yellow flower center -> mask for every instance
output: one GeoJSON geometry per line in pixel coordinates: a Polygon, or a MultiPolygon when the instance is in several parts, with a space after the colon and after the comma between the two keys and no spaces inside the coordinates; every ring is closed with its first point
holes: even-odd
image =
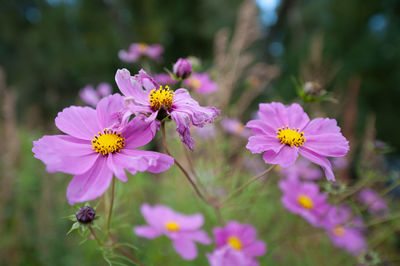
{"type": "Polygon", "coordinates": [[[147,50],[148,46],[147,44],[143,43],[139,43],[139,46],[138,47],[140,52],[145,52],[147,50]]]}
{"type": "Polygon", "coordinates": [[[100,153],[104,156],[108,155],[110,153],[120,152],[121,148],[125,147],[125,139],[121,134],[111,130],[105,129],[104,128],[103,133],[99,132],[97,136],[96,134],[91,142],[92,144],[92,148],[96,151],[94,152],[100,153]]]}
{"type": "Polygon", "coordinates": [[[190,78],[188,84],[189,82],[189,86],[195,89],[196,89],[200,88],[202,84],[200,80],[196,78],[192,77],[194,78],[190,78]]]}
{"type": "Polygon", "coordinates": [[[150,94],[149,95],[149,101],[151,105],[151,108],[155,111],[160,110],[163,106],[166,110],[170,110],[172,108],[174,96],[174,92],[170,90],[169,91],[169,86],[165,86],[165,88],[164,89],[161,85],[160,88],[151,90],[150,94]]]}
{"type": "Polygon", "coordinates": [[[232,236],[230,237],[229,237],[227,242],[235,249],[237,250],[241,250],[242,248],[242,244],[239,238],[235,237],[236,236],[232,236]]]}
{"type": "Polygon", "coordinates": [[[280,141],[282,144],[286,144],[292,147],[294,145],[298,147],[303,145],[306,140],[304,137],[304,133],[303,132],[299,132],[299,128],[295,129],[296,128],[291,129],[287,126],[285,127],[279,128],[276,133],[277,133],[277,137],[280,141]]]}
{"type": "Polygon", "coordinates": [[[340,225],[336,225],[333,229],[333,233],[337,236],[341,236],[345,234],[345,230],[346,231],[344,227],[340,225]]]}
{"type": "Polygon", "coordinates": [[[179,225],[175,222],[167,222],[165,226],[165,227],[168,231],[172,231],[175,232],[179,230],[179,225]]]}
{"type": "Polygon", "coordinates": [[[314,205],[313,201],[310,198],[310,197],[304,195],[300,195],[297,200],[298,200],[298,203],[303,207],[307,209],[312,209],[314,205]]]}

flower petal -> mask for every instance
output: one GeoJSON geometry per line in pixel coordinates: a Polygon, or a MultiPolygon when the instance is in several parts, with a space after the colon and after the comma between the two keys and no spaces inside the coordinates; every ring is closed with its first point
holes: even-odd
{"type": "Polygon", "coordinates": [[[249,149],[252,153],[261,153],[265,151],[272,151],[276,153],[281,149],[282,145],[276,137],[273,137],[265,135],[257,135],[255,136],[251,136],[248,143],[245,148],[249,149]]]}
{"type": "Polygon", "coordinates": [[[118,69],[115,78],[118,87],[122,93],[126,96],[130,96],[134,98],[135,102],[139,103],[140,104],[147,104],[148,102],[148,92],[144,91],[142,88],[141,84],[134,79],[135,78],[130,75],[130,72],[126,69],[118,69]]]}
{"type": "Polygon", "coordinates": [[[153,239],[162,235],[162,231],[161,231],[156,228],[150,226],[146,226],[146,225],[144,226],[138,226],[134,227],[134,230],[135,234],[141,237],[147,238],[149,239],[153,239]]]}
{"type": "Polygon", "coordinates": [[[320,165],[323,169],[325,173],[327,180],[330,180],[335,181],[335,178],[334,173],[333,173],[331,164],[328,159],[309,150],[303,147],[302,146],[299,150],[299,153],[304,157],[314,163],[320,165]]]}
{"type": "Polygon", "coordinates": [[[178,254],[180,254],[183,259],[188,260],[192,260],[196,258],[197,256],[197,248],[194,242],[191,240],[184,238],[178,238],[173,240],[173,245],[178,254]]]}
{"type": "Polygon", "coordinates": [[[257,240],[248,245],[247,245],[243,248],[243,252],[247,255],[252,257],[253,256],[263,256],[266,252],[266,245],[264,242],[260,241],[257,240]]]}
{"type": "Polygon", "coordinates": [[[45,136],[37,141],[34,141],[32,150],[35,158],[39,159],[45,163],[47,171],[52,173],[58,171],[70,174],[80,174],[89,170],[97,160],[98,155],[93,150],[89,141],[82,140],[66,135],[56,135],[52,136],[45,136]]]}
{"type": "Polygon", "coordinates": [[[150,151],[134,150],[123,149],[118,155],[119,164],[129,171],[132,172],[139,171],[144,172],[142,171],[147,171],[153,173],[159,173],[164,171],[170,168],[174,164],[174,160],[172,157],[165,154],[150,151]]]}
{"type": "Polygon", "coordinates": [[[125,139],[125,149],[134,149],[145,145],[151,141],[154,137],[156,133],[157,127],[158,129],[158,124],[154,122],[146,122],[142,119],[138,117],[134,117],[129,123],[121,133],[125,139]]]}
{"type": "Polygon", "coordinates": [[[98,158],[94,165],[85,173],[78,175],[74,176],[68,186],[67,191],[67,197],[69,204],[73,205],[78,202],[83,202],[93,200],[101,196],[108,188],[113,177],[112,171],[107,167],[104,157],[98,157],[98,158]]]}
{"type": "Polygon", "coordinates": [[[263,156],[264,161],[269,164],[278,164],[282,167],[285,168],[293,164],[296,160],[298,156],[298,148],[293,146],[293,147],[283,144],[283,147],[277,152],[272,151],[274,150],[270,150],[264,153],[263,156]]]}
{"type": "Polygon", "coordinates": [[[89,107],[72,106],[67,108],[66,108],[61,112],[59,112],[55,120],[56,126],[63,132],[67,134],[80,139],[89,140],[93,139],[94,135],[102,130],[98,122],[96,112],[94,109],[89,107]]]}
{"type": "Polygon", "coordinates": [[[122,121],[122,116],[123,116],[122,112],[124,107],[124,102],[123,97],[119,94],[114,94],[104,98],[98,103],[96,108],[97,116],[99,124],[102,129],[119,127],[122,121]]]}

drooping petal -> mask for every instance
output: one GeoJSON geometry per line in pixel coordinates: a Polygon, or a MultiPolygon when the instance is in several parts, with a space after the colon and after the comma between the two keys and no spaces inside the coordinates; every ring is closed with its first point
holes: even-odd
{"type": "Polygon", "coordinates": [[[33,149],[32,149],[35,158],[39,159],[45,163],[47,171],[52,173],[58,171],[70,174],[81,174],[89,170],[97,160],[98,154],[93,151],[90,141],[81,140],[67,135],[55,135],[53,136],[45,136],[37,141],[34,141],[33,149]]]}
{"type": "Polygon", "coordinates": [[[156,228],[150,226],[146,226],[146,225],[144,226],[138,226],[134,227],[134,230],[135,234],[141,237],[147,238],[149,239],[153,239],[162,235],[162,231],[161,231],[156,228]]]}
{"type": "Polygon", "coordinates": [[[328,159],[315,153],[312,151],[305,149],[307,148],[301,147],[299,150],[300,155],[301,155],[312,162],[321,166],[323,169],[325,173],[327,179],[330,180],[335,181],[335,178],[334,173],[333,173],[331,164],[328,159]]]}
{"type": "Polygon", "coordinates": [[[146,171],[153,173],[159,173],[164,171],[170,168],[174,164],[174,160],[172,157],[165,154],[150,151],[134,150],[123,149],[120,153],[116,154],[118,157],[118,161],[121,167],[123,167],[130,172],[141,171],[141,172],[146,171]]]}
{"type": "Polygon", "coordinates": [[[188,260],[192,260],[196,258],[197,256],[197,248],[194,242],[188,239],[184,238],[178,238],[173,240],[173,245],[178,254],[180,254],[183,259],[188,260]]]}
{"type": "Polygon", "coordinates": [[[92,108],[88,107],[72,106],[67,108],[66,108],[61,112],[59,112],[55,120],[56,126],[63,132],[74,137],[81,139],[88,140],[92,140],[95,134],[102,130],[98,122],[96,111],[92,108]]]}
{"type": "Polygon", "coordinates": [[[97,160],[91,168],[86,172],[82,174],[74,176],[68,186],[67,191],[67,197],[69,204],[73,205],[78,202],[83,202],[93,200],[99,197],[107,190],[109,186],[113,176],[112,171],[108,167],[103,157],[98,157],[97,160]]]}
{"type": "Polygon", "coordinates": [[[266,163],[271,164],[278,164],[282,167],[284,168],[294,164],[298,156],[298,148],[294,146],[293,147],[283,144],[282,147],[277,153],[271,150],[268,151],[263,154],[263,158],[266,163]]]}
{"type": "MultiPolygon", "coordinates": [[[[142,69],[141,69],[138,74],[134,76],[134,80],[136,81],[143,86],[147,94],[153,89],[155,89],[159,88],[160,85],[149,75],[142,69]]],[[[148,98],[147,99],[148,101],[148,98]]]]}

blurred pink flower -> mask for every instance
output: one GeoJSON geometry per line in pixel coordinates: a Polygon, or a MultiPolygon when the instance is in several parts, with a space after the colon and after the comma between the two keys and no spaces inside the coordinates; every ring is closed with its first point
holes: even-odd
{"type": "Polygon", "coordinates": [[[336,121],[337,120],[325,118],[317,118],[310,121],[309,117],[298,104],[294,103],[289,106],[285,106],[281,103],[274,102],[269,104],[260,104],[258,114],[261,119],[249,121],[246,126],[252,129],[255,136],[250,137],[246,147],[253,153],[264,153],[263,158],[266,163],[273,164],[278,164],[284,168],[294,164],[299,154],[314,163],[320,165],[324,170],[327,180],[335,180],[331,164],[326,157],[340,157],[346,155],[349,149],[348,141],[341,133],[336,121]]]}
{"type": "Polygon", "coordinates": [[[342,169],[346,167],[348,163],[346,158],[344,157],[339,157],[337,158],[332,158],[331,162],[333,166],[333,168],[338,170],[342,169]]]}
{"type": "Polygon", "coordinates": [[[195,127],[193,128],[196,135],[200,137],[201,139],[205,140],[209,140],[215,138],[216,134],[215,127],[213,124],[208,124],[210,125],[206,125],[203,127],[195,127]]]}
{"type": "Polygon", "coordinates": [[[264,242],[256,239],[257,233],[254,227],[248,224],[241,224],[235,221],[229,221],[224,228],[214,227],[213,233],[215,238],[216,248],[215,253],[207,255],[211,265],[215,266],[224,265],[258,265],[258,262],[253,258],[256,257],[263,256],[266,252],[266,246],[264,242]]]}
{"type": "Polygon", "coordinates": [[[183,84],[194,90],[196,92],[200,94],[208,94],[214,92],[218,89],[218,85],[213,81],[212,81],[207,73],[193,73],[190,77],[185,80],[184,80],[183,84]]]}
{"type": "Polygon", "coordinates": [[[202,244],[210,244],[211,240],[206,233],[206,232],[200,229],[204,222],[202,214],[186,215],[174,211],[166,206],[159,205],[151,206],[147,204],[143,204],[141,208],[141,212],[145,219],[148,225],[138,226],[134,227],[134,231],[136,235],[146,238],[153,239],[158,237],[164,235],[171,239],[176,252],[186,260],[192,260],[197,257],[197,248],[195,242],[198,242],[202,244]]]}
{"type": "Polygon", "coordinates": [[[201,107],[190,95],[186,89],[179,89],[175,91],[170,90],[168,86],[163,87],[158,85],[143,69],[138,74],[132,77],[127,69],[117,70],[116,77],[116,81],[121,92],[126,96],[125,101],[130,112],[145,119],[145,121],[153,123],[158,126],[160,121],[170,116],[172,120],[176,123],[176,129],[182,142],[191,149],[193,149],[194,141],[190,133],[190,126],[202,127],[208,123],[213,123],[216,118],[220,114],[220,110],[213,107],[201,107]]]}
{"type": "Polygon", "coordinates": [[[67,198],[70,204],[92,200],[99,197],[107,190],[114,175],[124,183],[128,179],[124,169],[133,174],[139,171],[146,171],[156,173],[167,170],[174,162],[173,158],[161,153],[136,149],[146,144],[153,139],[156,129],[139,118],[135,118],[129,122],[122,120],[123,98],[120,94],[114,94],[103,99],[98,103],[97,108],[72,106],[59,113],[55,120],[56,126],[67,135],[61,135],[45,136],[34,142],[33,151],[35,157],[45,163],[49,172],[62,172],[75,175],[67,189],[67,198]]]}
{"type": "Polygon", "coordinates": [[[363,188],[359,193],[359,199],[364,205],[368,206],[368,209],[371,214],[375,214],[381,216],[387,215],[388,207],[383,198],[380,197],[377,192],[370,188],[363,188]]]}
{"type": "Polygon", "coordinates": [[[155,82],[156,82],[161,85],[174,85],[178,82],[172,78],[169,74],[165,73],[158,73],[160,74],[155,74],[153,75],[155,82]]]}
{"type": "Polygon", "coordinates": [[[88,85],[84,87],[84,88],[80,90],[79,95],[82,101],[87,104],[92,106],[95,107],[100,100],[104,97],[109,96],[112,92],[112,86],[108,83],[100,83],[97,87],[97,89],[94,89],[93,85],[88,85]]]}
{"type": "Polygon", "coordinates": [[[353,215],[350,209],[346,206],[339,206],[341,207],[332,206],[325,216],[325,218],[323,221],[323,227],[327,230],[328,234],[332,241],[334,245],[344,249],[354,255],[358,255],[362,252],[367,250],[367,244],[365,238],[362,233],[362,220],[359,218],[353,218],[352,219],[353,215]]]}
{"type": "Polygon", "coordinates": [[[300,178],[310,180],[314,180],[319,179],[321,178],[323,174],[321,170],[317,168],[312,164],[308,161],[302,158],[298,160],[292,165],[288,167],[281,170],[283,175],[287,178],[290,179],[299,180],[300,178]]]}
{"type": "Polygon", "coordinates": [[[161,55],[164,51],[164,48],[159,44],[147,45],[149,44],[143,43],[132,43],[130,46],[128,51],[122,50],[119,51],[118,55],[121,60],[125,62],[132,63],[137,62],[143,55],[143,57],[147,57],[155,61],[159,62],[162,60],[161,55]]]}
{"type": "Polygon", "coordinates": [[[229,133],[235,135],[247,138],[251,136],[251,130],[245,127],[243,123],[238,119],[232,119],[225,117],[221,119],[221,125],[224,130],[229,133]]]}
{"type": "Polygon", "coordinates": [[[279,182],[279,186],[283,193],[281,200],[284,206],[290,211],[301,216],[308,221],[311,225],[316,226],[320,226],[323,217],[326,213],[330,206],[327,200],[327,195],[324,193],[320,193],[318,185],[314,183],[310,182],[300,182],[297,180],[287,179],[279,182]]]}

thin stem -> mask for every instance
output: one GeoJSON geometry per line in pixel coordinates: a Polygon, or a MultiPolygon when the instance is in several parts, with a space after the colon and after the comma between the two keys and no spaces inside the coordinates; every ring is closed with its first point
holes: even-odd
{"type": "Polygon", "coordinates": [[[188,162],[190,170],[191,171],[193,175],[195,180],[199,187],[206,196],[209,196],[207,191],[205,187],[200,180],[200,179],[198,176],[192,160],[188,150],[186,148],[184,144],[183,143],[183,148],[185,156],[188,162]]]}
{"type": "Polygon", "coordinates": [[[379,224],[395,220],[400,219],[400,214],[396,214],[398,215],[395,215],[381,219],[374,221],[371,222],[366,225],[366,227],[374,226],[379,224]]]}
{"type": "Polygon", "coordinates": [[[345,194],[335,202],[335,206],[336,205],[340,203],[357,192],[370,182],[370,178],[367,178],[357,186],[347,193],[345,194]]]}
{"type": "MultiPolygon", "coordinates": [[[[192,179],[189,174],[178,161],[174,157],[174,161],[177,166],[178,166],[185,176],[186,178],[192,186],[196,193],[202,200],[208,204],[215,204],[210,202],[203,196],[199,189],[192,179]]],[[[161,125],[162,139],[164,148],[167,154],[173,157],[170,152],[167,145],[166,137],[165,126],[164,122],[162,122],[161,125]]]]}
{"type": "Polygon", "coordinates": [[[229,200],[239,193],[249,185],[254,182],[258,180],[260,178],[264,176],[273,169],[275,165],[272,165],[260,174],[254,177],[253,177],[246,182],[229,195],[223,200],[222,201],[219,206],[222,206],[229,200]]]}
{"type": "Polygon", "coordinates": [[[99,239],[94,230],[92,227],[92,226],[89,225],[88,227],[92,235],[96,241],[100,246],[105,246],[103,242],[99,239]]]}
{"type": "Polygon", "coordinates": [[[110,234],[110,229],[111,219],[113,208],[114,203],[115,185],[115,179],[113,176],[112,180],[111,191],[111,197],[109,209],[107,220],[107,234],[110,234]]]}
{"type": "Polygon", "coordinates": [[[138,265],[144,266],[143,265],[145,264],[143,264],[136,258],[123,248],[119,246],[114,247],[118,250],[133,262],[138,265]]]}

